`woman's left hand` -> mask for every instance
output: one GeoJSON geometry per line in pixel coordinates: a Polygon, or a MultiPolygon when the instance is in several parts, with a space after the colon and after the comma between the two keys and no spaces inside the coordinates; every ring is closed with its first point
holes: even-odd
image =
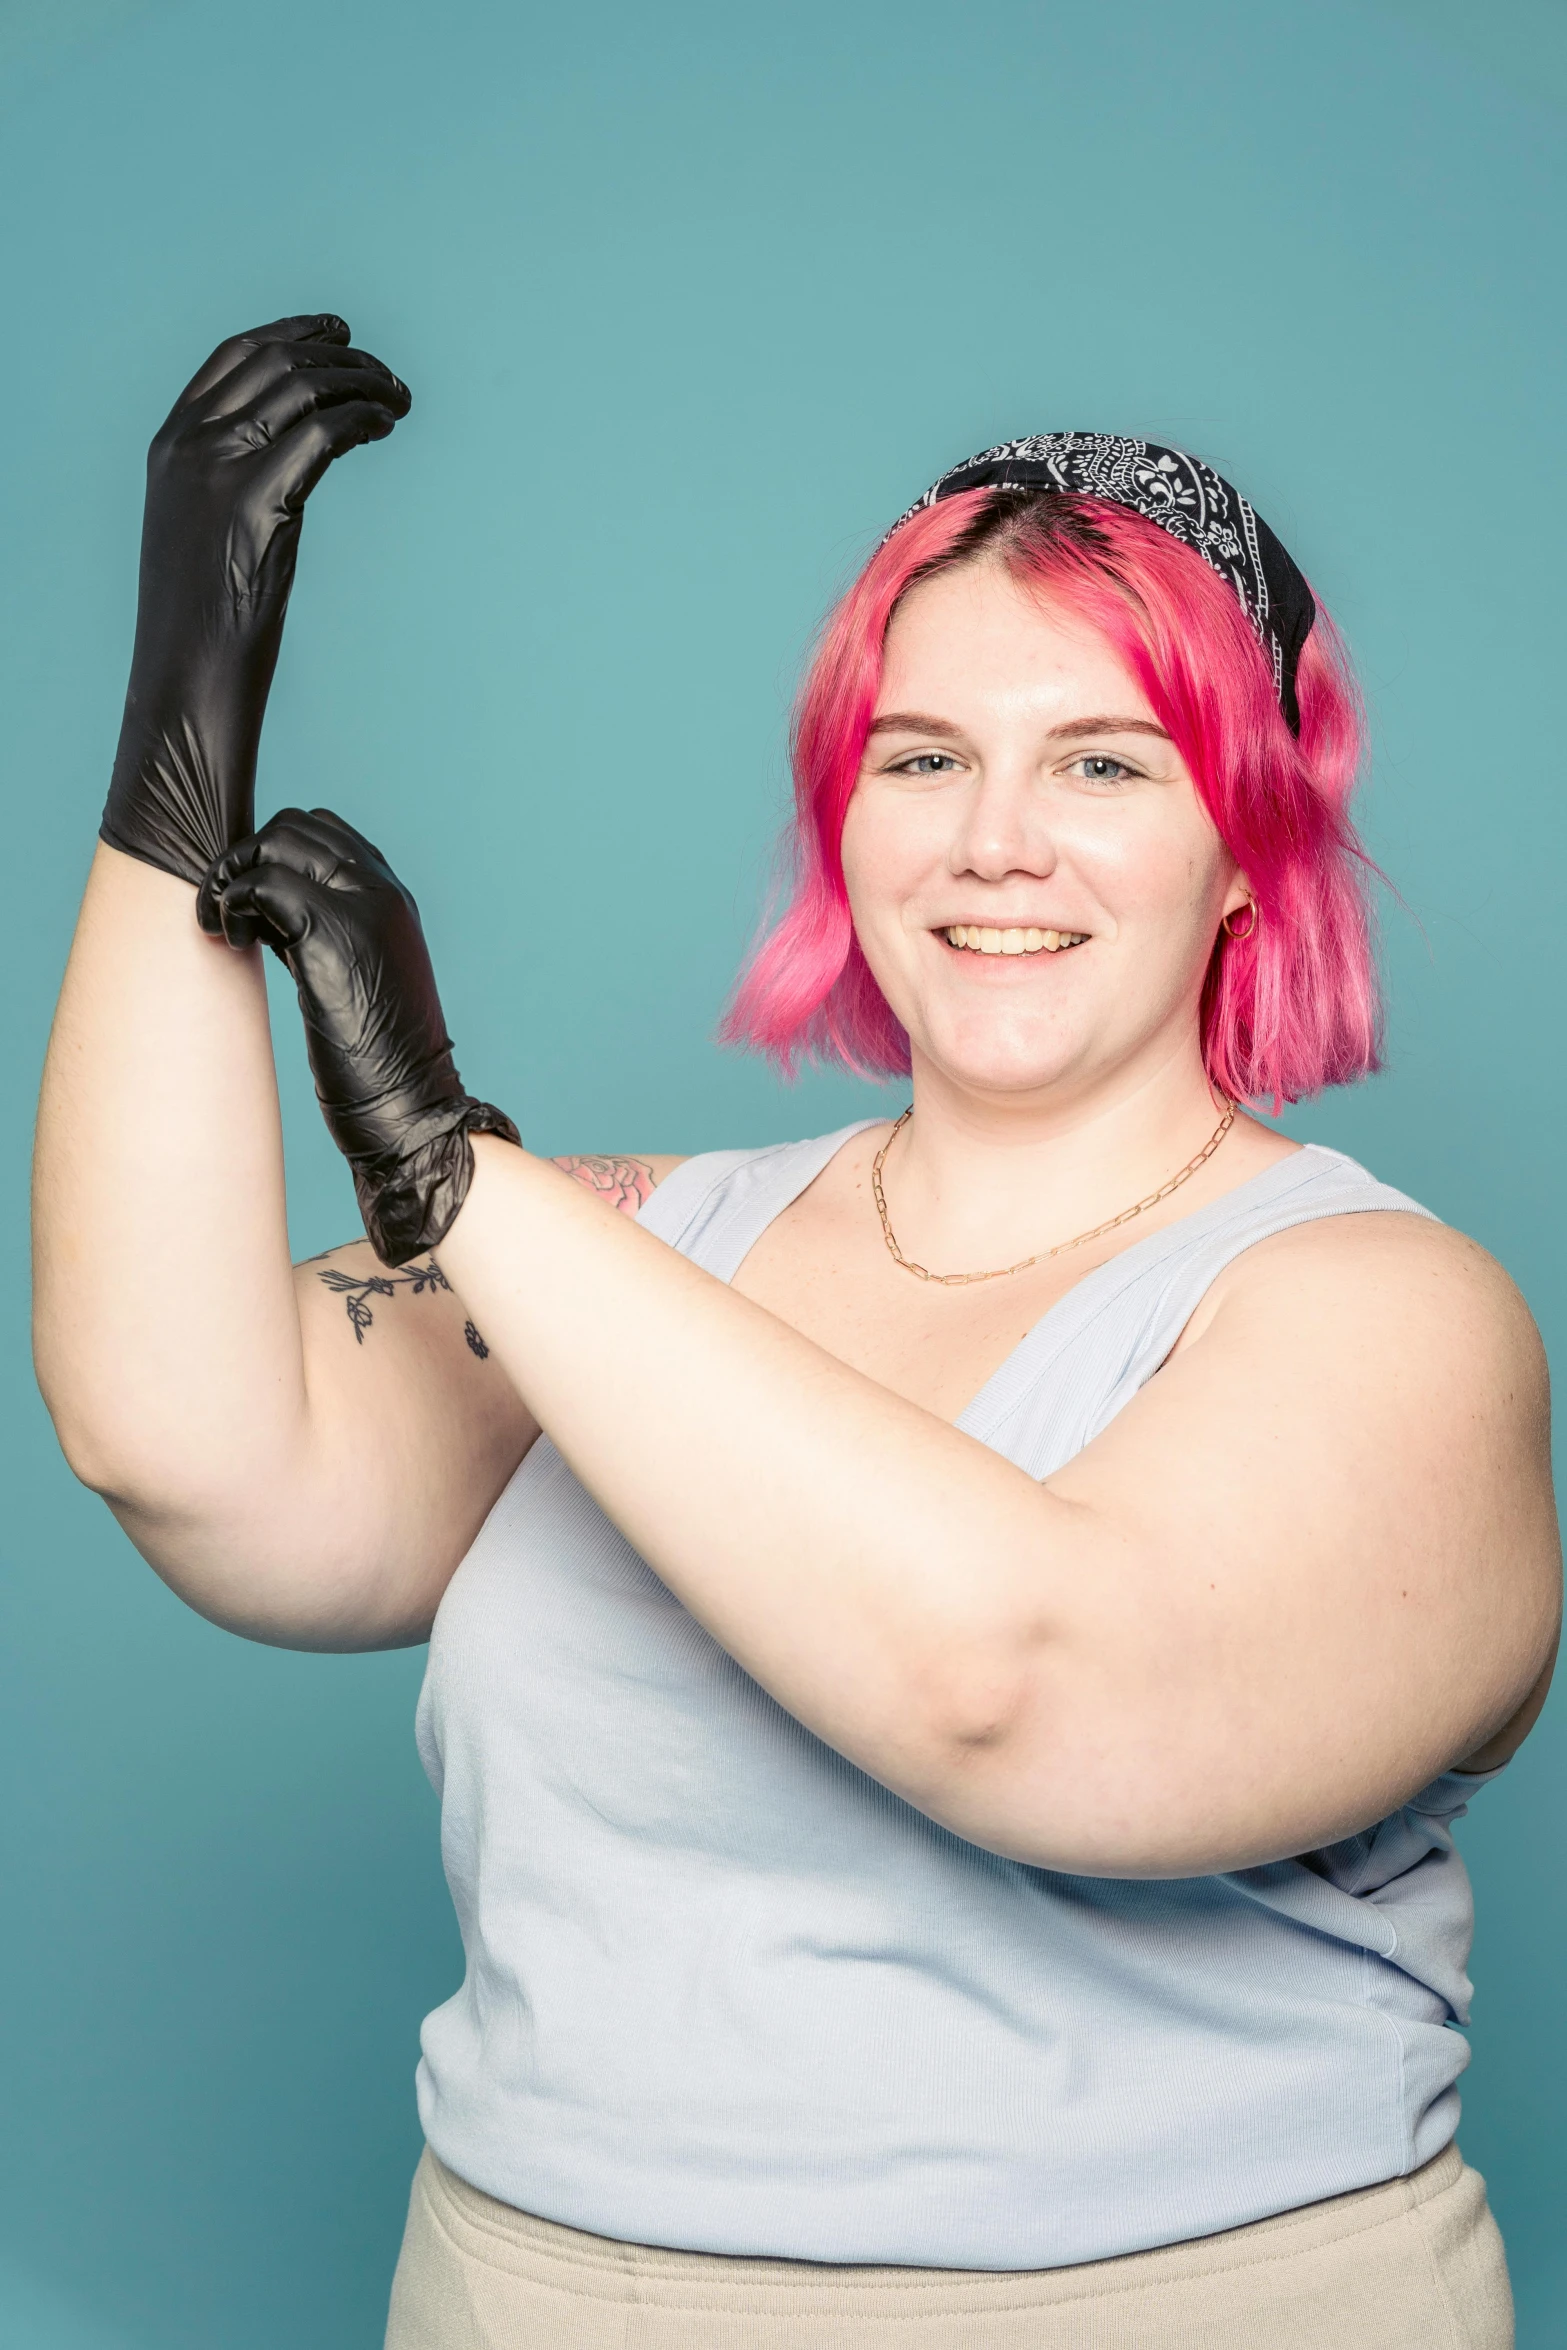
{"type": "Polygon", "coordinates": [[[348,326],[333,313],[288,317],[230,338],[215,351],[182,393],[149,450],[135,642],[123,723],[101,831],[108,845],[195,884],[213,857],[251,830],[259,739],[294,576],[304,505],[330,465],[350,448],[387,436],[411,405],[407,387],[372,354],[351,347],[348,326]]]}
{"type": "Polygon", "coordinates": [[[437,1245],[452,1222],[473,1178],[470,1132],[487,1131],[519,1142],[518,1130],[504,1114],[468,1095],[458,1076],[416,904],[377,848],[330,811],[285,809],[214,863],[197,892],[197,917],[203,929],[238,947],[267,943],[286,962],[297,986],[317,1094],[330,1132],[350,1164],[367,1233],[383,1262],[394,1267],[437,1245]]]}

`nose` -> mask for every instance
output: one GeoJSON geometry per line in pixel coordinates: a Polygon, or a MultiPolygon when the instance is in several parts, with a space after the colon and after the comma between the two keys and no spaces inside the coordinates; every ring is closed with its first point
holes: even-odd
{"type": "Polygon", "coordinates": [[[962,812],[950,845],[948,861],[951,872],[997,882],[1017,873],[1043,878],[1054,871],[1058,857],[1047,805],[1030,771],[1002,766],[982,768],[961,801],[962,812]]]}

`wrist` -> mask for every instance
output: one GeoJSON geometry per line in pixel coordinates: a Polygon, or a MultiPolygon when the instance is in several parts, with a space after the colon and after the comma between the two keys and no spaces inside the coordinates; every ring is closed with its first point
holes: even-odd
{"type": "Polygon", "coordinates": [[[356,1194],[367,1234],[380,1259],[392,1268],[441,1245],[466,1200],[476,1172],[475,1139],[481,1151],[521,1148],[520,1134],[508,1116],[492,1105],[470,1099],[455,1106],[451,1124],[392,1161],[351,1159],[356,1194]]]}

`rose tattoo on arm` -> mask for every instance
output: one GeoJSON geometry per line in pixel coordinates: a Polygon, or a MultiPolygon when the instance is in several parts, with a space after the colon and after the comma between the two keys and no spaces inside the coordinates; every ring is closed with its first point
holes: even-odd
{"type": "Polygon", "coordinates": [[[557,1158],[554,1163],[619,1212],[635,1215],[656,1186],[653,1170],[648,1162],[628,1156],[572,1155],[557,1158]]]}

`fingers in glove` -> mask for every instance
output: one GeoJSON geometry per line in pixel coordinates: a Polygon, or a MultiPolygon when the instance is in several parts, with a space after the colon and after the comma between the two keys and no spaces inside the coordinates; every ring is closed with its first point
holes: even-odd
{"type": "Polygon", "coordinates": [[[211,866],[198,887],[196,909],[198,924],[209,935],[222,935],[235,948],[266,942],[281,952],[303,935],[309,895],[330,881],[342,858],[340,842],[324,837],[304,811],[286,807],[258,831],[231,845],[211,866]]]}
{"type": "MultiPolygon", "coordinates": [[[[197,921],[209,934],[227,933],[224,904],[239,905],[232,892],[264,866],[286,869],[317,888],[332,887],[347,867],[381,877],[393,878],[379,850],[328,809],[306,811],[290,806],[279,811],[256,832],[233,844],[214,862],[197,889],[197,921]]],[[[252,943],[231,938],[231,943],[252,943]]]]}
{"type": "Polygon", "coordinates": [[[252,432],[257,445],[278,441],[307,414],[354,400],[368,400],[387,411],[394,422],[407,414],[411,403],[407,389],[396,378],[353,368],[292,370],[250,403],[241,415],[230,420],[231,428],[248,437],[252,432]]]}
{"type": "Polygon", "coordinates": [[[281,858],[328,888],[357,889],[378,885],[392,887],[417,914],[416,902],[405,884],[400,881],[380,849],[332,810],[317,808],[307,812],[296,809],[281,811],[262,828],[259,837],[263,858],[281,858]]]}
{"type": "Polygon", "coordinates": [[[213,863],[198,887],[197,918],[203,928],[215,934],[221,927],[220,906],[225,895],[233,885],[265,862],[283,864],[312,879],[324,878],[317,866],[330,870],[338,854],[335,844],[322,844],[307,836],[311,821],[301,809],[286,808],[277,812],[258,830],[231,844],[213,863]]]}
{"type": "Polygon", "coordinates": [[[256,496],[266,504],[274,500],[296,514],[334,460],[353,447],[388,436],[398,419],[388,408],[372,400],[354,400],[311,412],[286,434],[253,482],[256,496]]]}
{"type": "Polygon", "coordinates": [[[373,354],[354,347],[278,341],[254,348],[224,377],[211,386],[202,399],[179,410],[182,431],[192,423],[191,408],[197,409],[196,421],[215,420],[254,405],[291,380],[331,374],[357,379],[364,396],[386,398],[404,414],[410,401],[406,385],[373,354]]]}
{"type": "Polygon", "coordinates": [[[196,910],[197,923],[207,935],[224,935],[223,906],[224,893],[235,880],[254,865],[258,854],[259,835],[251,834],[231,844],[211,865],[197,886],[196,910]]]}
{"type": "Polygon", "coordinates": [[[277,812],[254,836],[254,858],[249,862],[286,864],[319,886],[331,887],[345,867],[373,868],[385,864],[378,851],[361,835],[330,810],[319,809],[307,811],[290,806],[277,812]]]}
{"type": "Polygon", "coordinates": [[[316,840],[322,851],[334,853],[341,862],[352,862],[368,867],[378,867],[391,874],[383,852],[333,810],[316,808],[307,812],[296,810],[286,811],[299,838],[316,840]]]}
{"type": "Polygon", "coordinates": [[[245,948],[264,943],[282,956],[299,943],[309,929],[313,883],[287,864],[260,863],[240,872],[219,889],[210,889],[211,875],[198,897],[198,918],[208,934],[221,934],[232,948],[245,948]]]}
{"type": "Polygon", "coordinates": [[[221,343],[188,383],[175,406],[181,409],[234,370],[258,344],[277,342],[348,345],[351,339],[348,324],[336,314],[295,314],[243,332],[221,343]]]}

